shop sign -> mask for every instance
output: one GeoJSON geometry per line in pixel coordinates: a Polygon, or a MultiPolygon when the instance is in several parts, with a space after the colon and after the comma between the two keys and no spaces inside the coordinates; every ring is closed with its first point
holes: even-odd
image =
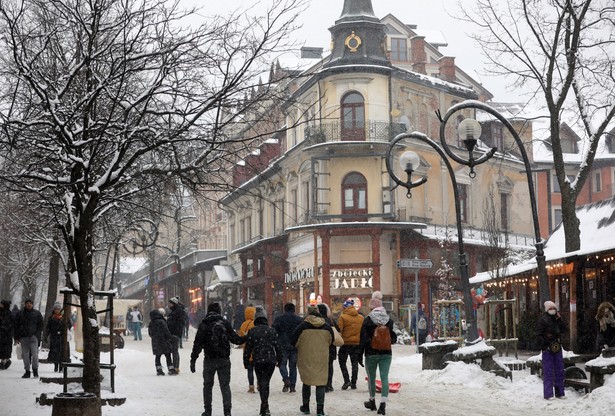
{"type": "Polygon", "coordinates": [[[373,288],[373,269],[351,269],[349,270],[334,270],[331,274],[331,289],[346,289],[369,288],[373,288]]]}
{"type": "Polygon", "coordinates": [[[310,281],[314,280],[314,267],[306,269],[298,269],[289,273],[285,273],[285,283],[288,284],[298,282],[303,282],[310,281]]]}

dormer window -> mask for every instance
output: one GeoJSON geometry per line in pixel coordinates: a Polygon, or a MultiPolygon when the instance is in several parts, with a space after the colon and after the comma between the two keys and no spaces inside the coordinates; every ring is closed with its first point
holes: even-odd
{"type": "Polygon", "coordinates": [[[407,49],[408,51],[407,43],[407,39],[403,38],[391,38],[391,61],[398,62],[407,62],[408,60],[407,49]]]}
{"type": "Polygon", "coordinates": [[[570,153],[574,154],[578,153],[578,150],[576,140],[566,137],[562,137],[560,141],[563,154],[564,153],[570,153]]]}

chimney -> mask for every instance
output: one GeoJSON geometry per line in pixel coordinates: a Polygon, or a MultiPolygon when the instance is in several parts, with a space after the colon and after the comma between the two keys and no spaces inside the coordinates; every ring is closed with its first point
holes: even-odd
{"type": "Polygon", "coordinates": [[[414,73],[415,72],[423,74],[426,74],[426,59],[427,61],[425,50],[425,37],[416,35],[410,39],[411,45],[411,60],[414,73]]]}
{"type": "Polygon", "coordinates": [[[440,79],[441,79],[447,82],[455,82],[456,77],[456,73],[455,58],[451,57],[443,56],[438,61],[439,65],[440,79]]]}

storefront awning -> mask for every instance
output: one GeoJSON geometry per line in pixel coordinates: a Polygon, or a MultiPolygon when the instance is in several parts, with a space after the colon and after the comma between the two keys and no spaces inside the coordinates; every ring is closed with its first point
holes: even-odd
{"type": "Polygon", "coordinates": [[[225,265],[214,265],[211,279],[207,288],[208,291],[216,290],[220,286],[229,286],[241,280],[235,271],[233,267],[225,265]]]}

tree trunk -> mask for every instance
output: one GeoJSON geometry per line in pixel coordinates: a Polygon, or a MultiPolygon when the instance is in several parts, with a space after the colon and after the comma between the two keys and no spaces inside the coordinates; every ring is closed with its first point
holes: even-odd
{"type": "Polygon", "coordinates": [[[580,222],[576,213],[576,197],[574,198],[562,192],[562,202],[561,206],[562,210],[562,216],[565,238],[565,248],[567,253],[579,250],[580,248],[580,222]]]}
{"type": "Polygon", "coordinates": [[[49,316],[53,310],[53,305],[58,298],[57,297],[59,278],[59,265],[60,261],[58,253],[54,250],[50,250],[49,266],[48,275],[49,276],[45,316],[49,316]]]}
{"type": "Polygon", "coordinates": [[[100,398],[100,351],[99,330],[95,302],[95,290],[92,263],[92,243],[91,230],[94,225],[85,218],[86,214],[82,214],[80,226],[75,228],[74,244],[73,248],[80,286],[79,291],[82,316],[83,340],[83,357],[84,365],[82,386],[85,392],[93,393],[100,398]]]}

